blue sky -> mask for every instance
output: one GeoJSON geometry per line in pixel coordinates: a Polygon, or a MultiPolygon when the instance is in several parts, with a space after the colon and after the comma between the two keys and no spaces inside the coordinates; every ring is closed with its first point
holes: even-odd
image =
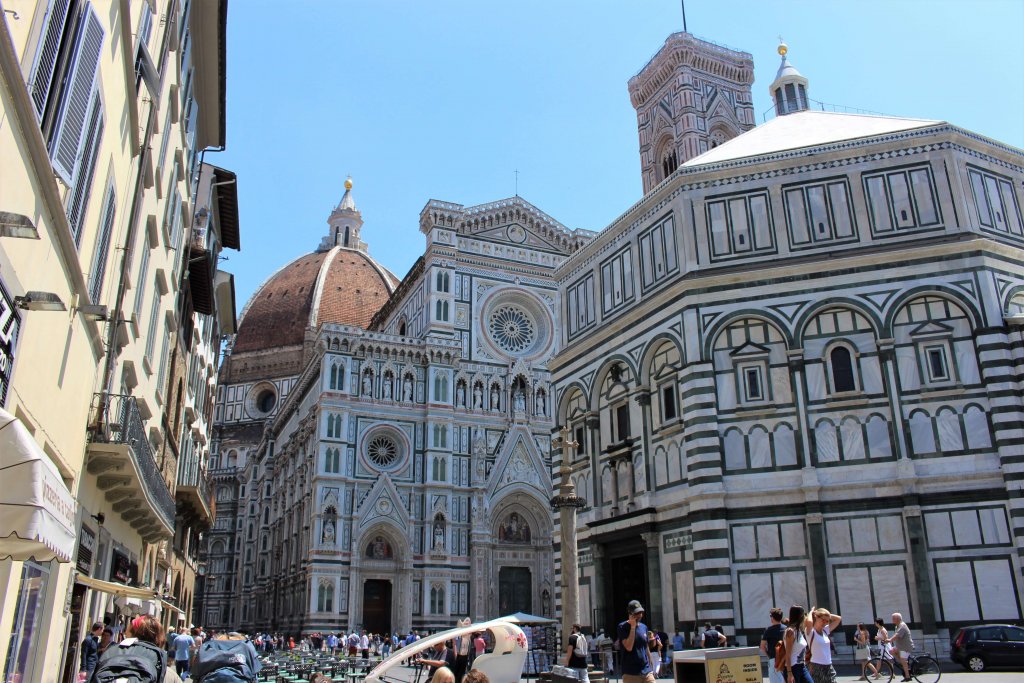
{"type": "MultiPolygon", "coordinates": [[[[230,0],[228,21],[227,150],[206,159],[238,173],[242,245],[221,267],[235,274],[239,310],[267,275],[318,245],[331,210],[341,197],[345,176],[351,173],[371,255],[401,277],[423,251],[417,216],[429,198],[474,205],[515,195],[517,169],[519,195],[570,228],[600,230],[641,197],[637,132],[625,84],[682,24],[679,0],[384,0],[356,2],[348,0],[230,0]]],[[[943,120],[1024,149],[1024,0],[789,0],[687,0],[687,27],[696,36],[752,53],[755,65],[754,102],[758,118],[771,107],[767,91],[778,67],[778,35],[788,43],[790,60],[808,79],[814,100],[898,116],[943,120]]]]}

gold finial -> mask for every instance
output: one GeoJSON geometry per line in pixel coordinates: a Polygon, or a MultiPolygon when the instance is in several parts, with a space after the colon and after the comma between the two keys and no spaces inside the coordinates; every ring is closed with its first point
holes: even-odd
{"type": "Polygon", "coordinates": [[[778,52],[784,59],[788,51],[788,47],[783,40],[782,36],[780,34],[779,39],[780,44],[777,49],[778,52]]]}
{"type": "Polygon", "coordinates": [[[350,175],[344,182],[344,186],[346,190],[351,190],[353,186],[352,180],[350,175]]]}

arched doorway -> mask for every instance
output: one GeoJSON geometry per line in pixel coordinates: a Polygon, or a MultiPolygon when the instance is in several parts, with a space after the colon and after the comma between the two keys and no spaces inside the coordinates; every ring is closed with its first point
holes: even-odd
{"type": "Polygon", "coordinates": [[[489,521],[490,542],[480,549],[489,581],[488,585],[480,587],[477,592],[481,616],[507,615],[519,611],[548,616],[543,610],[550,610],[550,600],[545,606],[544,594],[551,595],[553,573],[550,520],[541,500],[530,490],[519,487],[495,502],[489,521]]]}
{"type": "Polygon", "coordinates": [[[352,627],[365,629],[369,633],[383,634],[411,628],[412,598],[411,567],[408,544],[391,524],[377,524],[365,532],[355,543],[359,551],[353,562],[349,577],[352,602],[349,606],[352,627]]]}

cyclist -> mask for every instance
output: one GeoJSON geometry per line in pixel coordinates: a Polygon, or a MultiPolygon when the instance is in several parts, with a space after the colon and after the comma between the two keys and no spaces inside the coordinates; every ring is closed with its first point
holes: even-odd
{"type": "Polygon", "coordinates": [[[896,628],[893,634],[887,641],[893,645],[892,653],[894,657],[900,665],[904,673],[903,682],[912,681],[908,659],[913,649],[914,645],[909,626],[904,622],[901,613],[892,613],[891,618],[892,622],[896,628]]]}

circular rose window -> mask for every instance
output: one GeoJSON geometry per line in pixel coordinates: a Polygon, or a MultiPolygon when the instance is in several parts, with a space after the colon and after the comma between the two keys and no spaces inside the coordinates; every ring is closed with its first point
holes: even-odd
{"type": "Polygon", "coordinates": [[[394,439],[387,435],[378,435],[371,438],[367,446],[367,456],[372,463],[378,467],[385,468],[392,466],[398,458],[398,447],[394,439]]]}
{"type": "Polygon", "coordinates": [[[494,341],[499,347],[507,352],[515,354],[523,352],[533,344],[536,338],[536,328],[534,322],[524,310],[515,305],[507,304],[498,307],[491,313],[488,323],[491,336],[494,341]]]}

